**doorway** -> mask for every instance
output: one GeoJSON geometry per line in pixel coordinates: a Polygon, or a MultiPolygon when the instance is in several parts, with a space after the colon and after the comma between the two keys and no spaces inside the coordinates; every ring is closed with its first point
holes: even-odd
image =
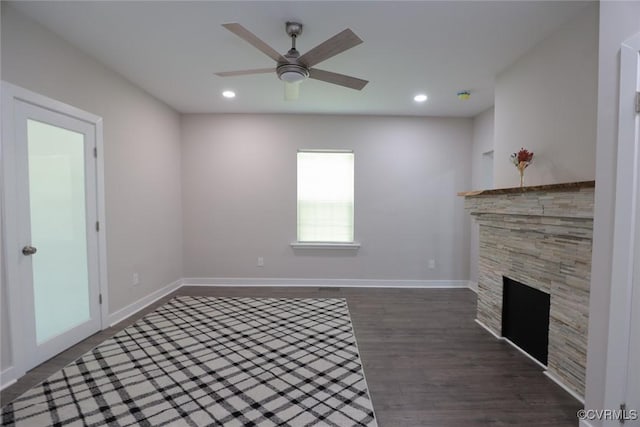
{"type": "Polygon", "coordinates": [[[605,408],[620,410],[621,417],[605,425],[620,425],[619,421],[625,420],[625,426],[640,426],[639,412],[640,408],[640,32],[622,44],[620,56],[620,74],[618,122],[618,150],[616,188],[615,223],[614,227],[608,345],[605,393],[605,408]]]}
{"type": "Polygon", "coordinates": [[[15,378],[101,329],[106,307],[102,307],[106,276],[105,244],[100,219],[104,217],[102,174],[102,163],[98,157],[102,140],[101,118],[2,81],[2,96],[3,236],[8,301],[2,302],[9,311],[12,363],[15,378]]]}
{"type": "Polygon", "coordinates": [[[494,158],[494,149],[486,152],[482,153],[482,189],[493,189],[493,180],[494,158]]]}

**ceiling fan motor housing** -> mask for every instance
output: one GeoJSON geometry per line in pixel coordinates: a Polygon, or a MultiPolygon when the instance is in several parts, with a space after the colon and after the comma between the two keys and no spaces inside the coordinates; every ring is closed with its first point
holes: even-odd
{"type": "Polygon", "coordinates": [[[307,68],[299,64],[295,63],[282,63],[284,64],[279,64],[276,70],[278,78],[286,82],[293,83],[301,81],[305,79],[309,76],[309,72],[307,68]]]}

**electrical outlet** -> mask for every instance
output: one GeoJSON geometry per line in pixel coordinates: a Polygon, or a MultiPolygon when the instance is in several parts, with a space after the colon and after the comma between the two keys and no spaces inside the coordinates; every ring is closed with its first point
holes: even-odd
{"type": "Polygon", "coordinates": [[[140,283],[140,278],[138,273],[133,273],[132,278],[132,285],[134,286],[138,286],[140,283]]]}
{"type": "Polygon", "coordinates": [[[430,259],[429,261],[428,259],[428,268],[431,269],[435,269],[435,261],[434,259],[430,259]]]}
{"type": "Polygon", "coordinates": [[[262,267],[264,266],[264,258],[262,257],[258,257],[257,264],[257,266],[262,267]]]}

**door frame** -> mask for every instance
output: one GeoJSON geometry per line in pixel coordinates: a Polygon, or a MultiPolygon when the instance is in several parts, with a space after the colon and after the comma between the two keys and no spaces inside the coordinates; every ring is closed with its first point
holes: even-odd
{"type": "MultiPolygon", "coordinates": [[[[640,146],[636,146],[635,139],[637,114],[633,108],[638,87],[640,40],[640,32],[624,42],[621,47],[620,56],[620,75],[618,117],[617,162],[616,188],[610,300],[605,385],[604,408],[616,409],[626,400],[627,372],[629,361],[629,348],[632,331],[631,319],[632,311],[639,307],[633,307],[632,292],[640,292],[640,279],[635,261],[636,257],[640,251],[640,146]]],[[[604,425],[620,425],[615,421],[609,421],[604,425]]]]}
{"type": "Polygon", "coordinates": [[[14,109],[16,101],[26,102],[94,125],[97,154],[96,163],[96,192],[97,212],[100,228],[97,234],[98,244],[98,288],[101,295],[100,320],[101,330],[108,326],[107,248],[106,244],[104,163],[103,126],[102,118],[64,103],[4,81],[1,82],[2,109],[1,113],[2,127],[0,150],[0,160],[3,170],[0,181],[2,207],[1,218],[3,281],[6,285],[8,313],[9,317],[9,341],[11,345],[11,370],[7,369],[0,379],[0,386],[5,386],[23,376],[26,372],[25,344],[23,331],[21,307],[23,294],[18,266],[19,252],[17,175],[16,166],[14,109]]]}

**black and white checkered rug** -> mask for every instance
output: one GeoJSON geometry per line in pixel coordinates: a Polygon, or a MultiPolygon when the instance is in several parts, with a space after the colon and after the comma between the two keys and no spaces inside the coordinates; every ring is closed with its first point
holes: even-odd
{"type": "Polygon", "coordinates": [[[39,426],[377,426],[354,337],[345,299],[299,299],[176,297],[49,378],[2,409],[2,425],[39,426]]]}

